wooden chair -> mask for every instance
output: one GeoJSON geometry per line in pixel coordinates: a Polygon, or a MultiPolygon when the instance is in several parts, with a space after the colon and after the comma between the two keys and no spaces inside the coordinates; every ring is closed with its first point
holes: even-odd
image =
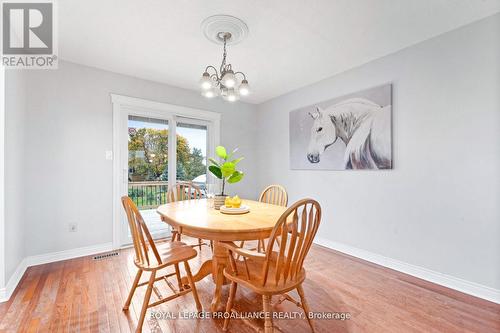
{"type": "Polygon", "coordinates": [[[284,187],[280,185],[274,184],[265,188],[260,195],[259,200],[261,202],[282,206],[287,206],[288,202],[288,196],[286,191],[284,187]]]}
{"type": "MultiPolygon", "coordinates": [[[[265,188],[261,193],[259,197],[259,201],[262,202],[281,206],[286,207],[288,203],[288,196],[286,191],[284,187],[280,185],[274,184],[265,188]]],[[[257,249],[259,252],[263,252],[265,247],[264,240],[259,238],[257,245],[257,249]]],[[[240,242],[240,247],[244,247],[244,241],[240,242]]]]}
{"type": "MultiPolygon", "coordinates": [[[[291,296],[286,294],[286,298],[303,308],[312,331],[314,331],[312,320],[308,315],[310,311],[302,286],[306,273],[303,267],[304,262],[319,226],[321,218],[321,207],[317,201],[310,199],[304,199],[295,203],[282,214],[272,231],[265,253],[245,249],[237,246],[232,242],[219,242],[224,247],[229,251],[229,267],[224,270],[224,276],[231,281],[230,292],[226,308],[227,314],[231,312],[236,291],[238,285],[248,288],[254,292],[262,295],[263,307],[265,314],[265,321],[264,332],[269,333],[273,331],[270,301],[272,295],[284,294],[296,288],[301,301],[296,303],[291,296]],[[278,251],[273,251],[277,237],[281,238],[280,244],[276,247],[278,251]],[[235,254],[241,256],[243,260],[234,259],[235,254]]],[[[227,330],[230,316],[226,314],[223,330],[227,330]]]]}
{"type": "MultiPolygon", "coordinates": [[[[190,182],[177,182],[175,186],[170,189],[167,193],[167,202],[174,202],[195,199],[202,199],[202,193],[199,187],[190,182]]],[[[181,232],[173,227],[172,232],[172,241],[181,241],[181,232]]],[[[203,240],[199,238],[197,243],[199,244],[193,245],[194,247],[198,246],[200,250],[204,244],[203,240]]],[[[210,243],[211,248],[214,246],[210,243]]]]}
{"type": "Polygon", "coordinates": [[[132,236],[135,253],[135,258],[134,263],[138,269],[137,273],[127,299],[123,308],[124,312],[128,310],[135,291],[137,287],[147,285],[147,289],[145,295],[137,327],[136,332],[141,332],[147,309],[176,298],[192,291],[198,312],[202,311],[202,307],[196,289],[188,260],[197,257],[197,252],[193,248],[181,242],[170,242],[161,247],[157,248],[145,223],[139,211],[133,201],[129,197],[125,196],[121,198],[123,206],[126,212],[129,225],[132,236]],[[153,288],[154,283],[163,279],[172,290],[174,294],[149,304],[153,288]],[[190,288],[182,287],[179,265],[182,261],[183,262],[190,288]],[[174,266],[174,273],[167,274],[162,276],[157,276],[158,271],[169,266],[174,266]],[[179,290],[175,290],[167,278],[175,275],[177,279],[179,290]],[[141,276],[144,271],[151,272],[148,282],[139,283],[141,276]]]}

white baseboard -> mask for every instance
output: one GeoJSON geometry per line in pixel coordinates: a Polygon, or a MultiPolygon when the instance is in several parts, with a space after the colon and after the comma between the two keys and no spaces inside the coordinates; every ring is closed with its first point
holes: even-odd
{"type": "Polygon", "coordinates": [[[9,300],[12,294],[22,278],[28,266],[27,265],[27,260],[25,257],[19,264],[16,269],[15,271],[8,281],[5,287],[5,288],[0,289],[0,303],[5,302],[9,300]]]}
{"type": "Polygon", "coordinates": [[[113,247],[111,242],[107,243],[101,244],[91,246],[83,247],[61,251],[38,255],[32,256],[27,257],[28,267],[38,265],[81,257],[95,254],[105,252],[112,251],[113,247]]]}
{"type": "Polygon", "coordinates": [[[18,266],[5,287],[0,289],[0,302],[4,302],[8,301],[24,274],[28,267],[33,266],[54,262],[76,258],[110,251],[114,250],[111,242],[102,244],[90,246],[55,252],[32,256],[29,256],[23,259],[18,266]]]}
{"type": "Polygon", "coordinates": [[[316,237],[315,242],[317,244],[352,256],[404,273],[430,282],[474,296],[491,301],[500,305],[500,290],[496,289],[472,282],[417,266],[403,262],[361,249],[344,244],[316,237]]]}

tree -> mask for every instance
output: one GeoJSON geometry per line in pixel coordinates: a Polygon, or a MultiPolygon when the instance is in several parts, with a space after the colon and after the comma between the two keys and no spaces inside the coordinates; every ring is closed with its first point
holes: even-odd
{"type": "MultiPolygon", "coordinates": [[[[168,180],[168,129],[129,128],[129,141],[128,145],[129,151],[129,180],[136,181],[144,180],[148,181],[157,180],[168,180]]],[[[200,149],[196,148],[191,149],[188,140],[184,137],[177,135],[177,145],[176,149],[177,159],[177,179],[182,180],[192,179],[206,172],[206,166],[203,164],[204,158],[200,149]]]]}
{"type": "Polygon", "coordinates": [[[207,165],[203,164],[205,158],[202,154],[202,153],[201,149],[194,147],[193,148],[189,158],[189,162],[186,166],[187,178],[191,180],[201,175],[206,174],[206,166],[207,165]]]}
{"type": "Polygon", "coordinates": [[[146,128],[142,128],[135,130],[129,130],[129,173],[132,178],[136,178],[142,180],[155,180],[159,178],[167,166],[168,156],[168,131],[165,129],[162,130],[146,128]]]}
{"type": "Polygon", "coordinates": [[[189,164],[190,150],[189,144],[187,140],[187,139],[177,134],[177,147],[176,151],[177,155],[177,161],[180,161],[185,166],[188,162],[189,164]]]}
{"type": "MultiPolygon", "coordinates": [[[[179,161],[178,160],[176,166],[177,180],[186,180],[186,173],[184,165],[179,161]]],[[[160,180],[164,181],[168,181],[168,168],[165,168],[165,169],[161,176],[160,175],[160,180]]]]}

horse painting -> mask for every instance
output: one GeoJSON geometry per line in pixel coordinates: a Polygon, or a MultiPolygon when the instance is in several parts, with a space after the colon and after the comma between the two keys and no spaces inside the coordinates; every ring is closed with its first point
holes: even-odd
{"type": "Polygon", "coordinates": [[[308,113],[313,120],[307,154],[307,160],[311,163],[319,163],[323,153],[340,139],[346,146],[343,163],[344,169],[388,169],[392,168],[391,143],[391,105],[382,106],[364,98],[350,98],[328,107],[324,110],[319,107],[315,107],[314,111],[308,113]]]}

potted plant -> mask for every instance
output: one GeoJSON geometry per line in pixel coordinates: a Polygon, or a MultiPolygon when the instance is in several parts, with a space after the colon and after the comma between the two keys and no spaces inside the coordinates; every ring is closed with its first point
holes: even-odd
{"type": "Polygon", "coordinates": [[[222,180],[221,192],[215,195],[214,201],[214,205],[215,209],[219,209],[224,203],[227,196],[225,193],[225,188],[226,182],[231,184],[236,183],[242,180],[244,176],[244,173],[236,169],[237,164],[244,158],[242,157],[234,159],[233,160],[233,156],[238,149],[234,149],[231,153],[228,154],[224,146],[217,146],[215,150],[217,156],[219,157],[220,161],[217,161],[212,158],[208,158],[211,164],[208,169],[215,177],[222,180]]]}

